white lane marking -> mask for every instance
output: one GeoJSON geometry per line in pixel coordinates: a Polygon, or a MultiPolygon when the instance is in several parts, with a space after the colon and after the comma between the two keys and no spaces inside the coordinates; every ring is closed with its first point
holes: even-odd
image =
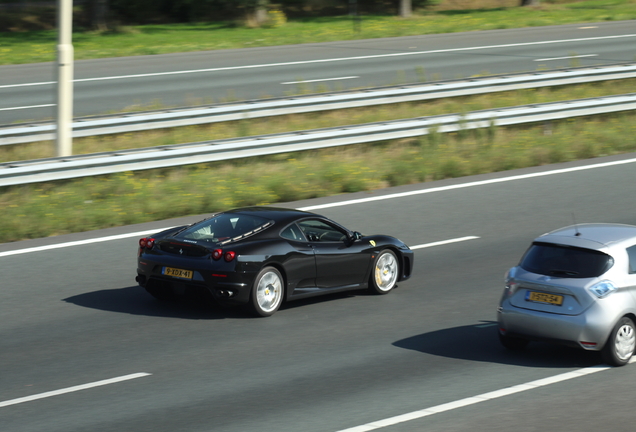
{"type": "Polygon", "coordinates": [[[340,432],[365,432],[390,426],[405,422],[471,405],[478,403],[492,400],[513,394],[526,391],[576,378],[611,369],[610,366],[601,365],[581,369],[526,383],[498,390],[439,405],[381,420],[350,428],[337,431],[340,432]]]}
{"type": "Polygon", "coordinates": [[[539,62],[544,61],[561,60],[565,60],[577,58],[591,57],[595,57],[599,55],[597,54],[588,54],[586,55],[575,55],[562,57],[550,58],[536,59],[533,61],[539,62]]]}
{"type": "Polygon", "coordinates": [[[43,105],[24,106],[20,107],[16,107],[0,108],[0,111],[19,110],[36,108],[49,107],[56,106],[56,104],[41,104],[43,105]]]}
{"type": "MultiPolygon", "coordinates": [[[[560,40],[543,41],[469,47],[411,52],[406,52],[349,57],[299,61],[265,64],[248,65],[201,69],[163,72],[103,77],[99,77],[73,80],[74,83],[96,81],[125,79],[144,78],[156,76],[164,76],[212,72],[277,67],[295,65],[324,63],[383,58],[409,56],[438,53],[459,52],[500,48],[504,48],[539,45],[544,45],[610,39],[632,38],[636,37],[636,34],[621,35],[560,40]]],[[[15,84],[5,85],[1,85],[0,89],[5,88],[56,84],[53,80],[48,82],[15,84]]]]}
{"type": "Polygon", "coordinates": [[[358,76],[349,76],[347,77],[343,77],[327,78],[310,80],[306,80],[287,82],[283,82],[280,84],[285,85],[302,84],[307,83],[322,82],[327,81],[344,80],[361,78],[358,76]]]}
{"type": "Polygon", "coordinates": [[[149,373],[137,373],[123,376],[85,384],[66,388],[34,395],[0,402],[0,407],[4,407],[40,399],[59,395],[83,390],[100,386],[102,386],[152,375],[149,373]]]}
{"type": "Polygon", "coordinates": [[[42,251],[57,249],[81,245],[96,243],[107,241],[123,239],[138,236],[142,236],[159,232],[170,228],[168,227],[164,228],[160,228],[155,230],[149,230],[136,232],[104,237],[54,244],[43,246],[21,249],[10,251],[0,252],[0,257],[16,255],[42,251]]]}
{"type": "Polygon", "coordinates": [[[338,207],[357,204],[390,199],[406,197],[423,194],[433,193],[486,185],[553,175],[615,166],[620,165],[634,163],[636,162],[636,158],[630,159],[589,165],[528,174],[518,175],[500,178],[453,185],[392,194],[351,200],[325,204],[310,206],[299,208],[299,210],[310,211],[334,207],[338,207]]]}
{"type": "MultiPolygon", "coordinates": [[[[299,210],[309,211],[319,209],[351,205],[375,201],[391,199],[451,190],[525,179],[579,171],[627,164],[636,162],[636,158],[624,160],[556,170],[508,177],[454,185],[379,196],[333,203],[299,208],[299,210]]],[[[122,239],[137,236],[150,234],[162,231],[171,227],[159,228],[158,229],[118,235],[50,245],[16,250],[10,251],[0,252],[0,257],[61,248],[98,242],[122,239]]]]}
{"type": "Polygon", "coordinates": [[[7,88],[15,88],[32,86],[53,85],[57,83],[56,81],[47,81],[49,82],[44,82],[26,83],[18,84],[0,85],[0,89],[7,88]]]}
{"type": "Polygon", "coordinates": [[[469,240],[478,239],[481,237],[475,236],[467,236],[464,237],[435,242],[424,244],[414,246],[410,246],[410,249],[413,250],[426,248],[439,246],[454,243],[466,241],[469,240]]]}

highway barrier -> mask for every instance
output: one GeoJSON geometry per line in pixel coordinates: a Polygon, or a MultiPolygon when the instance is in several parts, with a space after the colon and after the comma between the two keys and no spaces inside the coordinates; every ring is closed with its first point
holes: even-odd
{"type": "Polygon", "coordinates": [[[303,131],[184,144],[82,155],[6,163],[0,164],[0,186],[6,186],[150,169],[177,166],[306,150],[423,136],[434,130],[440,133],[479,128],[514,125],[537,122],[546,122],[568,118],[636,110],[636,93],[623,95],[478,111],[465,114],[454,114],[303,131]]]}

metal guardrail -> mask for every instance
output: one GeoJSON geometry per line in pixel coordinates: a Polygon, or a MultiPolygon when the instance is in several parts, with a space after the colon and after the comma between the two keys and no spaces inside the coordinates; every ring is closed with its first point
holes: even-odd
{"type": "MultiPolygon", "coordinates": [[[[299,113],[303,113],[425,100],[551,86],[585,83],[636,77],[636,64],[630,63],[608,66],[577,68],[547,72],[525,73],[501,76],[476,78],[421,84],[413,84],[396,87],[385,87],[325,94],[242,102],[175,110],[165,110],[97,117],[78,118],[73,123],[73,138],[98,135],[133,132],[155,129],[176,127],[299,113]]],[[[37,123],[0,126],[0,145],[16,144],[55,139],[55,123],[37,123]]]]}
{"type": "Polygon", "coordinates": [[[99,175],[201,163],[355,144],[421,136],[433,129],[440,133],[494,126],[513,125],[632,110],[636,110],[636,93],[625,95],[478,111],[465,114],[453,114],[350,126],[302,131],[159,147],[7,163],[0,164],[0,187],[5,186],[99,175]]]}

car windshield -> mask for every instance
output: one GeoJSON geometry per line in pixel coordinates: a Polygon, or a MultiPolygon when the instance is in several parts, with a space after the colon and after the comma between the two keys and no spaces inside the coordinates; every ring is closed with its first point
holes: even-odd
{"type": "Polygon", "coordinates": [[[603,274],[612,266],[614,262],[612,257],[604,253],[589,249],[536,242],[531,246],[522,259],[520,263],[520,267],[527,271],[539,274],[556,277],[583,278],[597,277],[603,274]]]}
{"type": "Polygon", "coordinates": [[[211,242],[222,242],[239,239],[253,234],[273,225],[273,222],[267,219],[256,216],[250,215],[227,213],[223,213],[195,224],[180,232],[176,237],[181,239],[200,240],[211,242]]]}

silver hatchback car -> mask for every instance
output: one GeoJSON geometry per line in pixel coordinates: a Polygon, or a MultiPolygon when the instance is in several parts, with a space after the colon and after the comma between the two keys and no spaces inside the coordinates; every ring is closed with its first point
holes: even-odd
{"type": "Polygon", "coordinates": [[[617,224],[595,224],[576,225],[559,229],[543,235],[535,239],[517,266],[510,269],[505,276],[505,287],[497,312],[501,344],[510,349],[523,349],[530,340],[545,340],[601,352],[604,361],[611,365],[620,366],[626,364],[635,352],[636,344],[636,226],[617,224]]]}

